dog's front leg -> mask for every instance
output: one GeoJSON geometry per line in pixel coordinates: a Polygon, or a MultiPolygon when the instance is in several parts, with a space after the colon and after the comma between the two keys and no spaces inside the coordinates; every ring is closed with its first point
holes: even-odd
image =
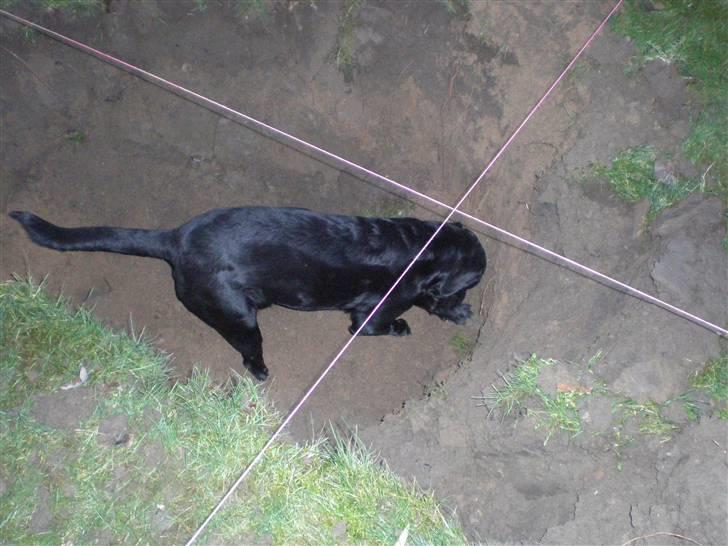
{"type": "MultiPolygon", "coordinates": [[[[361,331],[360,335],[374,336],[379,335],[406,336],[411,334],[411,329],[405,320],[397,317],[403,313],[411,307],[413,303],[394,300],[392,301],[386,301],[361,331]]],[[[353,334],[371,312],[374,306],[368,307],[366,306],[350,312],[352,323],[348,331],[353,334]]]]}

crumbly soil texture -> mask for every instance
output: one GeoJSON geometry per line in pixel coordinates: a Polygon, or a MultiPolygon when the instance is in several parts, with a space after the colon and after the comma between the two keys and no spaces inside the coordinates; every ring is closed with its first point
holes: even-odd
{"type": "MultiPolygon", "coordinates": [[[[410,337],[358,339],[291,425],[293,438],[303,439],[330,423],[358,432],[402,478],[433,489],[477,543],[625,544],[686,544],[684,536],[702,544],[728,544],[726,525],[727,427],[707,406],[693,422],[673,403],[664,419],[673,425],[668,439],[622,428],[611,398],[586,397],[579,409],[584,429],[577,435],[548,430],[526,403],[509,414],[490,405],[494,387],[532,353],[564,363],[540,380],[557,391],[589,390],[575,371],[599,354],[588,370],[601,386],[639,403],[666,403],[689,391],[690,377],[721,350],[719,337],[677,317],[495,239],[476,224],[468,225],[481,236],[490,261],[484,280],[467,298],[476,312],[471,323],[461,328],[414,310],[404,314],[414,331],[410,337]]],[[[611,7],[611,2],[471,2],[466,14],[458,2],[410,1],[325,2],[310,0],[264,2],[265,12],[241,14],[232,1],[111,0],[100,13],[83,19],[21,6],[17,10],[41,23],[451,204],[456,201],[611,7]]],[[[2,112],[2,211],[29,210],[62,225],[111,225],[169,229],[211,208],[248,205],[298,206],[346,214],[440,218],[443,211],[337,169],[46,37],[0,20],[0,108],[2,112]]],[[[466,202],[464,210],[724,326],[728,317],[724,216],[721,202],[698,194],[645,223],[646,207],[626,204],[588,176],[590,163],[607,163],[626,146],[654,145],[688,175],[693,167],[680,160],[680,146],[689,129],[691,95],[674,67],[656,62],[625,75],[635,49],[607,28],[466,202]]],[[[175,374],[182,379],[196,366],[205,366],[220,381],[243,371],[238,354],[176,301],[168,267],[160,261],[107,254],[59,253],[34,246],[5,214],[0,221],[1,277],[17,274],[49,279],[50,290],[90,307],[109,325],[145,332],[160,349],[172,353],[175,374]]],[[[287,411],[347,339],[348,320],[342,313],[301,313],[274,307],[259,314],[271,375],[267,389],[280,411],[287,411]]]]}

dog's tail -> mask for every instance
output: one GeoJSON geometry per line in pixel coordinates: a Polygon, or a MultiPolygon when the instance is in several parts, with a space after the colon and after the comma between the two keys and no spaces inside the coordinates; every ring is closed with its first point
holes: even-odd
{"type": "Polygon", "coordinates": [[[22,211],[14,211],[9,213],[10,217],[18,221],[24,228],[33,242],[45,247],[61,251],[101,251],[163,259],[169,262],[172,258],[173,232],[164,230],[150,230],[108,227],[103,226],[95,227],[63,228],[50,223],[31,213],[22,211]]]}

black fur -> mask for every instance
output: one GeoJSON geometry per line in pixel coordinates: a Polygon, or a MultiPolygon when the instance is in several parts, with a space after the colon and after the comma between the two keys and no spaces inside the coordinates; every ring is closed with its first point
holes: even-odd
{"type": "MultiPolygon", "coordinates": [[[[163,259],[171,265],[177,297],[186,308],[220,333],[243,357],[244,364],[257,379],[264,380],[269,375],[262,356],[262,338],[257,322],[256,312],[273,304],[299,310],[342,310],[351,316],[350,332],[356,330],[437,227],[436,223],[411,218],[385,219],[322,214],[303,209],[251,207],[214,210],[201,215],[173,230],[150,230],[104,227],[60,228],[28,212],[11,212],[10,216],[22,224],[32,240],[39,245],[62,251],[104,251],[163,259]]],[[[466,291],[479,283],[486,266],[485,252],[475,235],[457,222],[445,227],[362,331],[363,335],[409,335],[410,328],[400,315],[414,304],[443,319],[462,324],[471,316],[470,306],[463,303],[466,291]]]]}

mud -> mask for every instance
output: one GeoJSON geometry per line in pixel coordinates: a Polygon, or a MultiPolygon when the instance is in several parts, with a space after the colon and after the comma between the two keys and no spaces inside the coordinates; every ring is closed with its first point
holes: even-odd
{"type": "MultiPolygon", "coordinates": [[[[725,544],[727,426],[706,412],[696,424],[674,415],[680,429],[667,443],[641,438],[620,453],[620,466],[606,434],[615,424],[611,406],[593,398],[587,408],[589,434],[544,436],[529,417],[504,417],[477,402],[520,358],[532,354],[581,364],[601,350],[597,372],[610,387],[636,399],[667,401],[686,391],[691,375],[720,350],[718,337],[678,318],[483,235],[490,261],[485,281],[468,296],[479,316],[466,327],[451,326],[415,310],[406,315],[414,334],[408,338],[358,340],[292,426],[293,438],[305,438],[328,422],[358,431],[398,474],[430,488],[456,512],[472,541],[579,544],[619,543],[655,532],[673,532],[707,544],[725,544]],[[454,336],[478,342],[464,363],[454,336]]],[[[209,1],[203,13],[191,2],[111,0],[111,11],[77,22],[52,13],[31,13],[32,18],[447,202],[455,202],[610,7],[606,2],[471,2],[470,17],[449,13],[440,2],[364,2],[350,36],[342,36],[340,2],[276,2],[265,19],[240,21],[227,4],[209,1]],[[341,43],[349,44],[354,62],[343,74],[335,64],[341,43]]],[[[1,210],[27,209],[59,223],[172,227],[209,208],[250,204],[295,205],[333,212],[437,218],[438,213],[306,156],[42,36],[25,37],[13,23],[0,20],[0,107],[3,113],[1,210]]],[[[728,317],[728,263],[719,243],[725,233],[720,201],[695,196],[645,225],[643,205],[625,205],[598,183],[582,183],[590,162],[606,162],[626,146],[650,144],[672,153],[680,170],[692,168],[680,159],[680,144],[689,128],[689,91],[672,67],[654,64],[628,77],[623,71],[634,53],[629,42],[606,31],[465,205],[465,210],[723,325],[728,317]]],[[[243,370],[236,352],[177,303],[166,264],[149,260],[102,254],[61,254],[30,245],[18,226],[0,218],[1,274],[48,276],[51,292],[64,292],[74,303],[90,305],[108,325],[146,332],[160,349],[173,353],[174,373],[184,378],[196,364],[207,368],[219,382],[243,370]]],[[[347,317],[336,313],[298,313],[274,307],[259,316],[272,380],[266,389],[284,413],[347,339],[347,317]]],[[[680,539],[661,534],[641,544],[677,544],[680,539]]]]}

